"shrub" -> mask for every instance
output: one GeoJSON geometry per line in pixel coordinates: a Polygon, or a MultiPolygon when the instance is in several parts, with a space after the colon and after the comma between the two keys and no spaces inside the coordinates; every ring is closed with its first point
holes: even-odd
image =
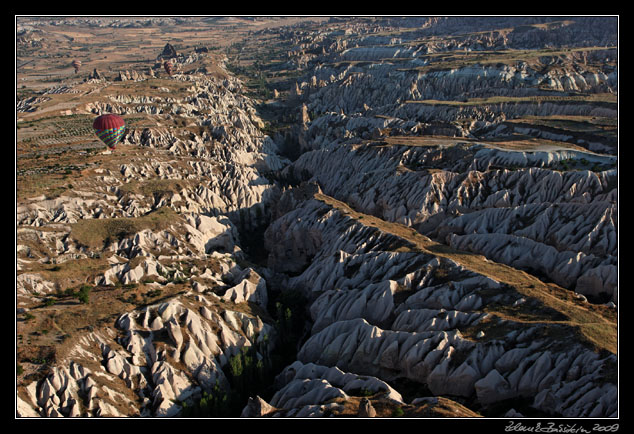
{"type": "Polygon", "coordinates": [[[392,413],[392,417],[400,417],[404,415],[404,412],[402,408],[400,407],[398,407],[394,409],[392,413]]]}
{"type": "Polygon", "coordinates": [[[229,404],[229,398],[227,392],[221,388],[217,381],[211,392],[204,391],[200,400],[191,404],[183,403],[182,406],[181,416],[186,417],[222,417],[227,415],[229,404]]]}
{"type": "Polygon", "coordinates": [[[151,298],[160,296],[162,294],[162,290],[159,288],[157,288],[149,291],[145,294],[146,296],[151,298]]]}
{"type": "Polygon", "coordinates": [[[235,378],[241,377],[243,372],[242,358],[240,353],[230,358],[230,369],[231,375],[235,378]]]}
{"type": "Polygon", "coordinates": [[[222,368],[228,381],[226,390],[217,383],[211,392],[204,391],[200,399],[190,404],[182,403],[181,417],[235,417],[239,416],[249,396],[264,395],[268,386],[267,382],[273,372],[265,349],[267,339],[263,339],[264,343],[258,343],[252,346],[245,346],[236,354],[229,359],[229,363],[222,368]],[[263,357],[258,359],[258,352],[263,357]]]}
{"type": "Polygon", "coordinates": [[[80,289],[77,295],[79,301],[84,304],[88,304],[90,300],[90,293],[92,288],[88,285],[83,285],[80,289]]]}

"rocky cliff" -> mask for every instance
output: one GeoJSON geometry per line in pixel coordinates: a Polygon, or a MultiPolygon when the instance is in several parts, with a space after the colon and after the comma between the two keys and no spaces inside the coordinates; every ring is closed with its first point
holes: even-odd
{"type": "MultiPolygon", "coordinates": [[[[369,145],[307,152],[285,170],[293,174],[299,173],[321,185],[325,192],[349,203],[359,211],[411,226],[461,249],[484,254],[493,260],[539,273],[562,285],[588,295],[597,296],[602,293],[610,300],[616,301],[617,212],[615,170],[562,172],[550,169],[563,160],[574,162],[584,158],[585,153],[551,152],[532,153],[510,152],[458,144],[451,146],[436,146],[414,147],[402,146],[378,147],[369,145]],[[591,276],[598,273],[604,277],[596,288],[589,287],[591,276]],[[607,277],[607,269],[612,269],[611,277],[607,277]]],[[[609,166],[616,160],[592,155],[587,158],[599,158],[609,166]]]]}

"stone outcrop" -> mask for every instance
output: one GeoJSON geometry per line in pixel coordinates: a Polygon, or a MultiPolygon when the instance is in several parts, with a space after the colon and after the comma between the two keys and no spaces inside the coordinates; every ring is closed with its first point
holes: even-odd
{"type": "Polygon", "coordinates": [[[460,331],[491,321],[485,310],[490,302],[517,305],[528,301],[508,292],[503,284],[464,269],[456,263],[413,252],[393,252],[399,245],[392,236],[367,226],[318,201],[310,201],[275,221],[266,233],[272,252],[271,267],[284,262],[277,259],[280,254],[285,255],[285,241],[275,237],[281,234],[303,242],[296,247],[312,258],[299,276],[289,279],[289,285],[304,291],[313,302],[310,309],[314,322],[312,333],[297,355],[302,364],[317,364],[389,380],[404,378],[427,385],[434,395],[476,396],[485,405],[516,397],[534,397],[533,406],[547,413],[555,412],[573,417],[599,413],[614,415],[615,407],[608,404],[616,388],[607,390],[597,367],[615,362],[612,355],[604,359],[581,345],[572,344],[554,352],[549,337],[539,338],[541,326],[496,319],[498,330],[508,330],[490,340],[465,339],[460,331]],[[586,383],[583,396],[571,392],[582,383],[586,383]],[[590,396],[603,396],[601,403],[589,405],[590,396]],[[560,405],[555,411],[548,399],[556,397],[560,405]],[[440,275],[451,275],[450,281],[437,280],[440,275]],[[351,240],[364,239],[362,245],[351,240]]]}
{"type": "Polygon", "coordinates": [[[286,417],[313,417],[322,415],[339,404],[326,404],[327,401],[338,399],[346,399],[349,393],[358,393],[363,390],[365,393],[380,394],[382,398],[399,404],[403,403],[401,395],[386,383],[377,378],[357,375],[345,372],[336,367],[330,367],[309,363],[295,362],[288,366],[277,376],[275,384],[278,390],[271,399],[268,407],[274,407],[277,414],[282,414],[286,417]]]}
{"type": "Polygon", "coordinates": [[[176,50],[171,43],[166,43],[166,44],[161,52],[157,58],[158,59],[170,59],[178,56],[178,54],[176,50]]]}
{"type": "Polygon", "coordinates": [[[272,327],[253,316],[228,310],[221,311],[212,297],[191,293],[184,298],[171,300],[122,315],[116,322],[116,327],[84,337],[71,350],[68,365],[63,362],[34,390],[31,403],[21,398],[19,414],[27,417],[37,413],[47,416],[175,416],[181,412],[179,403],[198,396],[204,391],[211,392],[217,381],[225,387],[227,379],[221,368],[245,346],[255,346],[267,356],[270,349],[264,342],[275,341],[272,327]],[[135,400],[143,401],[140,409],[135,400]],[[98,369],[90,368],[97,362],[98,369]]]}
{"type": "Polygon", "coordinates": [[[368,146],[322,150],[307,152],[284,171],[292,177],[302,173],[302,179],[318,183],[325,193],[344,200],[360,211],[416,228],[457,248],[483,254],[496,261],[543,274],[564,287],[577,288],[585,294],[616,301],[616,274],[617,240],[616,169],[595,172],[588,170],[562,172],[551,169],[560,161],[580,161],[587,157],[609,167],[615,162],[611,158],[576,152],[548,152],[524,154],[513,151],[493,150],[478,146],[438,145],[424,148],[397,147],[379,148],[368,146]],[[605,276],[601,284],[594,276],[605,276]]]}

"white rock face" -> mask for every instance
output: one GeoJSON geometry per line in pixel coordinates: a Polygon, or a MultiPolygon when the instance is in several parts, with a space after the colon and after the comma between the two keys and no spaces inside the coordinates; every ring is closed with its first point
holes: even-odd
{"type": "MultiPolygon", "coordinates": [[[[568,385],[582,381],[588,389],[609,397],[615,385],[606,388],[594,366],[613,363],[613,356],[602,358],[580,345],[569,342],[569,347],[556,351],[550,349],[549,338],[537,338],[541,326],[493,319],[507,333],[490,340],[484,332],[476,340],[464,338],[460,331],[492,319],[485,312],[488,302],[519,306],[531,302],[507,291],[505,286],[491,279],[466,270],[454,262],[421,253],[385,251],[400,246],[394,236],[366,226],[318,201],[309,201],[275,221],[265,236],[271,246],[284,245],[280,235],[308,241],[311,254],[310,265],[304,264],[303,273],[288,280],[291,286],[303,291],[313,301],[310,308],[313,325],[312,334],[298,352],[298,361],[305,365],[315,364],[388,380],[404,378],[427,385],[434,395],[475,396],[484,406],[515,397],[534,397],[533,406],[545,412],[588,414],[595,412],[613,416],[617,408],[613,405],[579,409],[568,385]],[[565,402],[557,411],[550,408],[545,398],[557,390],[565,402]],[[321,241],[316,246],[305,233],[321,241]],[[364,239],[365,243],[352,243],[353,239],[364,239]]],[[[304,379],[293,386],[304,392],[315,389],[315,395],[333,393],[323,381],[313,384],[304,379]]],[[[272,248],[273,267],[287,253],[272,248]]],[[[271,402],[274,407],[285,407],[281,401],[271,402]]]]}
{"type": "Polygon", "coordinates": [[[202,215],[187,215],[186,218],[189,223],[187,239],[199,252],[210,253],[213,251],[228,252],[233,252],[236,246],[236,241],[240,241],[237,229],[228,218],[221,219],[214,217],[209,217],[202,215]]]}
{"type": "Polygon", "coordinates": [[[27,296],[36,293],[43,295],[55,291],[54,283],[45,281],[40,274],[24,273],[17,276],[17,294],[27,296]]]}
{"type": "Polygon", "coordinates": [[[269,404],[260,397],[256,395],[255,399],[250,397],[246,406],[241,413],[240,417],[250,418],[251,417],[261,417],[269,414],[276,409],[269,404]]]}
{"type": "MultiPolygon", "coordinates": [[[[485,167],[501,163],[499,150],[493,154],[478,150],[473,154],[467,149],[441,147],[418,150],[401,147],[376,149],[362,146],[354,150],[342,147],[305,153],[288,169],[289,173],[306,173],[323,187],[325,193],[344,200],[362,212],[379,216],[383,219],[419,228],[457,248],[485,255],[495,261],[543,274],[564,287],[579,287],[579,292],[586,295],[601,296],[613,301],[618,298],[615,278],[617,271],[617,208],[614,170],[599,172],[584,171],[560,172],[530,166],[533,162],[512,160],[529,168],[517,170],[481,170],[469,169],[475,165],[485,167]],[[425,170],[401,172],[395,169],[400,165],[424,164],[432,158],[441,158],[446,169],[434,174],[425,170]],[[467,157],[474,159],[470,167],[464,164],[467,157]]],[[[549,166],[550,152],[541,157],[531,157],[549,166]]],[[[292,257],[299,257],[294,251],[292,257]]]]}
{"type": "MultiPolygon", "coordinates": [[[[398,404],[403,404],[401,395],[386,383],[378,378],[356,375],[352,373],[347,373],[336,367],[328,367],[310,363],[306,364],[296,361],[284,369],[276,379],[276,386],[279,390],[274,395],[269,403],[265,403],[265,408],[276,413],[284,412],[284,416],[301,417],[322,415],[328,407],[323,405],[327,401],[338,398],[347,399],[349,393],[358,393],[362,391],[373,393],[380,393],[383,398],[398,404]]],[[[248,406],[243,411],[244,415],[248,414],[248,406]]]]}
{"type": "Polygon", "coordinates": [[[37,405],[22,401],[19,406],[21,415],[28,417],[43,411],[48,416],[148,416],[175,417],[182,411],[177,401],[182,402],[200,395],[203,390],[210,391],[218,382],[225,387],[227,380],[221,368],[244,346],[255,346],[267,356],[275,341],[273,328],[256,317],[237,312],[225,311],[221,314],[217,305],[201,296],[193,294],[180,299],[174,299],[122,315],[117,322],[118,330],[110,329],[104,334],[95,333],[82,339],[71,351],[69,364],[60,363],[61,368],[54,368],[52,373],[42,381],[36,392],[37,405]],[[126,396],[130,393],[149,400],[141,409],[126,396]],[[98,361],[102,367],[99,371],[89,371],[82,363],[98,361]],[[90,403],[82,410],[71,403],[80,401],[90,403]],[[160,336],[168,336],[167,342],[160,336]]]}
{"type": "Polygon", "coordinates": [[[265,309],[267,308],[268,301],[268,297],[266,285],[266,281],[250,268],[247,268],[235,279],[240,282],[236,285],[228,289],[222,297],[224,299],[235,303],[252,302],[259,305],[265,309]]]}
{"type": "Polygon", "coordinates": [[[497,370],[493,369],[483,378],[477,381],[474,385],[479,402],[485,405],[512,397],[515,395],[508,382],[497,370]]]}
{"type": "Polygon", "coordinates": [[[311,306],[311,315],[314,320],[312,332],[318,332],[331,323],[342,320],[357,318],[365,318],[374,323],[383,323],[394,309],[393,294],[398,283],[387,281],[381,284],[370,284],[362,290],[329,290],[320,295],[311,306]]]}
{"type": "MultiPolygon", "coordinates": [[[[450,49],[452,53],[476,53],[484,47],[538,46],[540,40],[560,44],[561,34],[581,27],[579,21],[564,30],[500,33],[459,38],[420,45],[394,38],[362,35],[350,46],[345,39],[328,47],[327,64],[316,62],[310,81],[297,84],[312,119],[298,133],[298,142],[306,152],[283,171],[290,177],[317,182],[325,193],[348,203],[356,209],[392,221],[402,223],[457,246],[530,271],[544,274],[551,280],[599,301],[618,300],[616,280],[616,144],[607,137],[590,137],[566,128],[551,128],[512,120],[562,116],[598,116],[616,120],[616,105],[530,99],[546,88],[556,91],[617,92],[613,68],[598,70],[588,66],[588,59],[611,58],[606,50],[562,58],[544,56],[534,63],[492,64],[469,63],[463,66],[445,67],[427,54],[450,49]],[[524,149],[505,149],[495,144],[496,139],[517,135],[567,143],[578,148],[526,145],[524,149]],[[470,103],[477,97],[502,97],[501,102],[470,103]],[[530,250],[534,259],[516,258],[519,249],[530,250]],[[407,146],[418,139],[427,139],[419,146],[407,146]],[[449,136],[435,141],[428,139],[434,135],[449,136]],[[375,146],[385,140],[392,146],[375,146]],[[500,234],[518,237],[505,240],[500,234]],[[401,135],[404,146],[396,146],[401,135]]],[[[466,23],[447,25],[452,20],[417,25],[434,27],[448,25],[453,30],[466,23]]],[[[318,37],[305,48],[316,54],[323,44],[318,37]]]]}

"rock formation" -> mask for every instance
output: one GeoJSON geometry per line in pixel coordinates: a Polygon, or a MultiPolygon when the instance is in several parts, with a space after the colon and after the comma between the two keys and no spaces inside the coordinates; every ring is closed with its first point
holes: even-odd
{"type": "MultiPolygon", "coordinates": [[[[598,366],[614,363],[613,355],[603,359],[582,346],[572,345],[552,350],[550,333],[540,325],[522,324],[493,317],[485,312],[489,303],[502,303],[508,306],[534,303],[511,293],[504,284],[466,270],[457,263],[414,252],[395,252],[399,242],[391,235],[367,226],[315,200],[280,218],[267,231],[267,240],[273,248],[271,266],[276,267],[278,255],[285,251],[284,241],[270,238],[276,233],[304,241],[297,248],[312,259],[302,273],[288,281],[290,285],[306,292],[314,301],[309,308],[315,324],[311,336],[304,344],[298,354],[299,361],[339,368],[343,370],[390,380],[403,377],[427,385],[434,395],[475,396],[486,405],[513,397],[534,396],[533,406],[547,413],[555,412],[572,417],[580,417],[605,411],[614,388],[601,403],[590,404],[591,397],[608,391],[600,378],[598,366]],[[495,339],[489,340],[483,332],[481,341],[464,338],[462,331],[490,324],[497,330],[495,339]],[[570,394],[583,384],[588,392],[578,404],[570,394]],[[555,411],[551,398],[560,403],[555,411]],[[356,238],[366,240],[362,245],[355,243],[356,238]],[[439,276],[451,276],[449,280],[439,280],[439,276]]],[[[290,257],[301,258],[295,252],[290,257]]]]}
{"type": "MultiPolygon", "coordinates": [[[[17,101],[19,115],[28,115],[73,91],[77,99],[75,123],[101,113],[117,113],[129,120],[128,132],[115,153],[97,157],[82,148],[81,168],[66,174],[48,166],[54,186],[44,191],[24,182],[16,206],[16,316],[19,331],[18,358],[30,371],[20,376],[15,407],[19,417],[172,417],[216,411],[231,401],[231,417],[419,417],[454,416],[618,418],[617,320],[618,286],[618,114],[617,37],[613,17],[375,17],[343,17],[312,24],[254,30],[250,37],[265,36],[270,46],[287,48],[275,61],[258,63],[262,76],[279,76],[274,102],[253,99],[253,83],[239,80],[215,49],[179,53],[167,43],[156,60],[173,58],[188,71],[163,81],[150,71],[119,70],[111,83],[94,70],[86,83],[60,87],[17,101]]],[[[208,22],[195,17],[60,20],[65,25],[126,28],[208,22]]],[[[32,36],[42,21],[21,22],[20,37],[32,36]]],[[[227,53],[250,56],[255,46],[227,47],[227,53]]]]}
{"type": "Polygon", "coordinates": [[[178,56],[178,54],[172,44],[168,43],[166,43],[166,44],[161,52],[158,56],[157,59],[170,59],[178,56]]]}

